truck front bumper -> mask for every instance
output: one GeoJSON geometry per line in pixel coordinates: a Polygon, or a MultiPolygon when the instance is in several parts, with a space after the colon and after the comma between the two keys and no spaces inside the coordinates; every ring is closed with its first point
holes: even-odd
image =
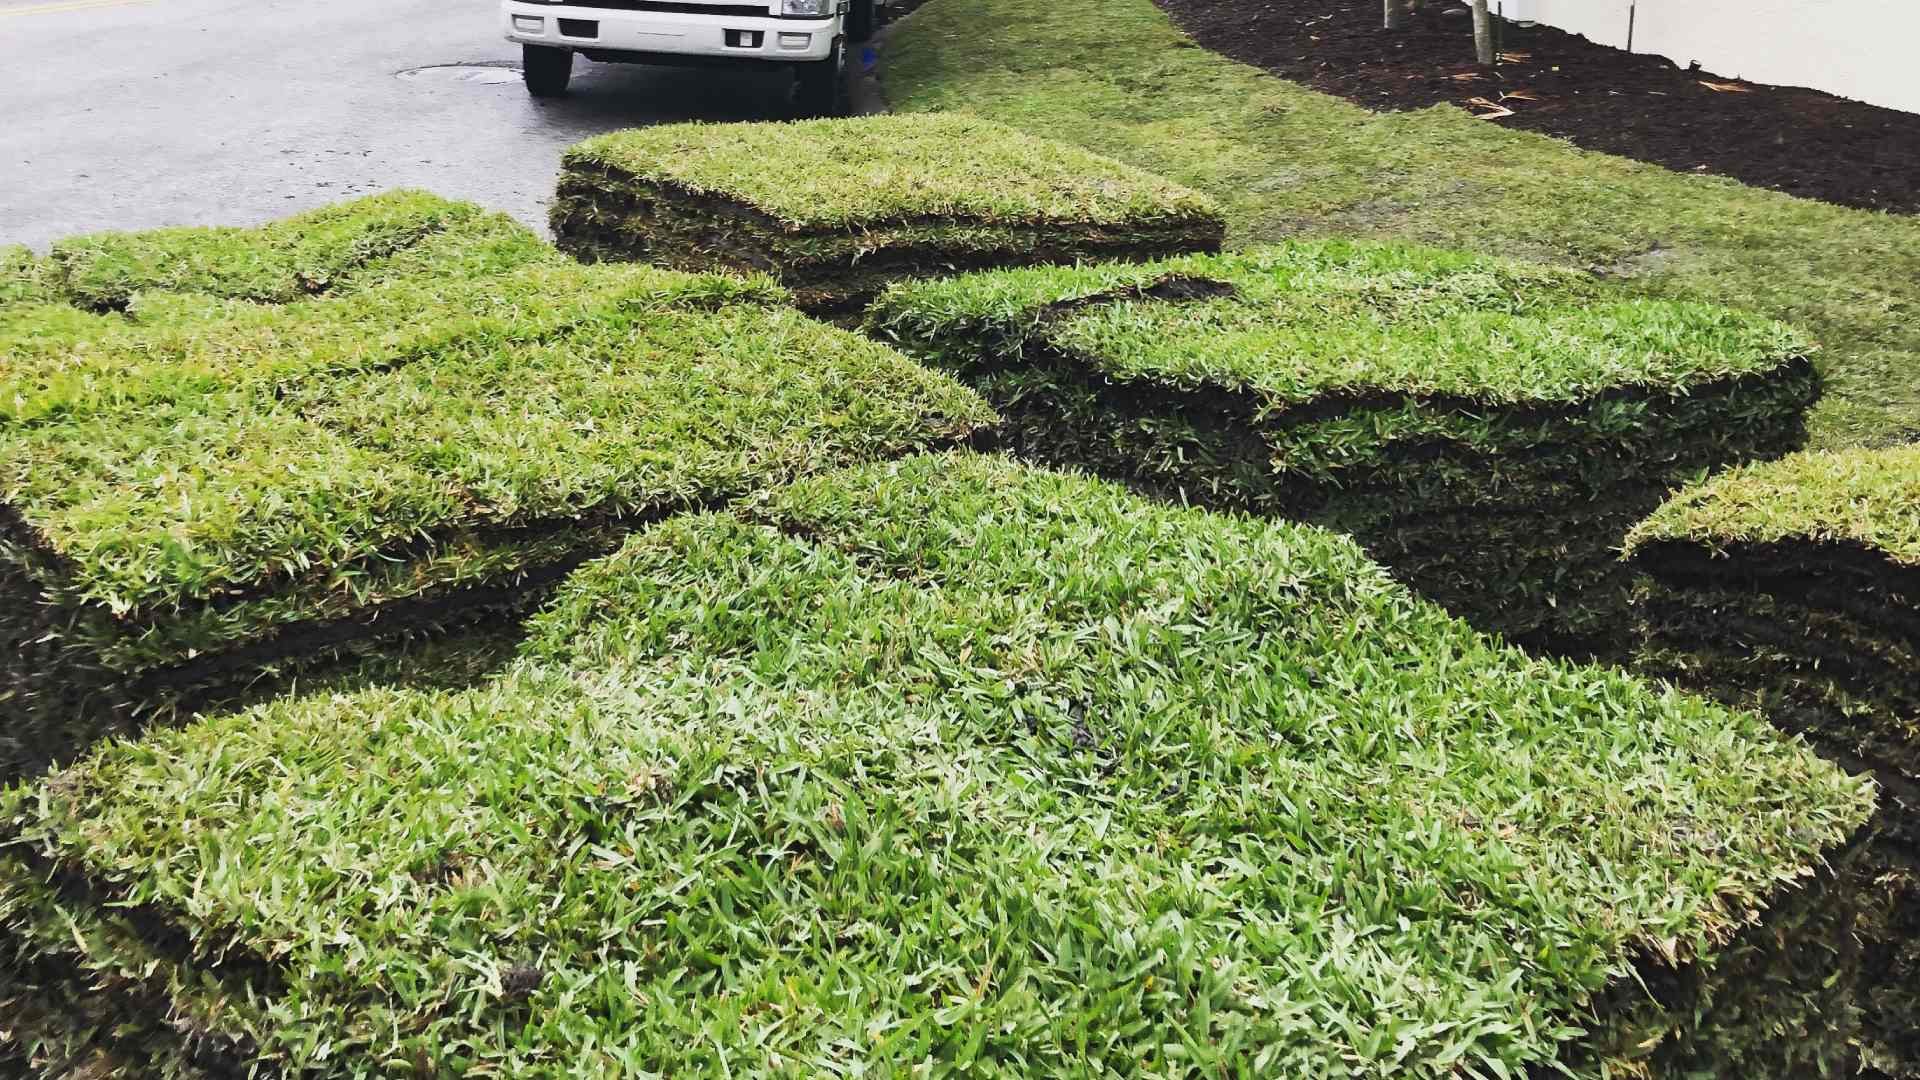
{"type": "Polygon", "coordinates": [[[569,48],[586,53],[620,53],[642,61],[648,56],[782,63],[815,61],[828,58],[839,24],[838,19],[794,19],[615,10],[581,5],[537,3],[507,0],[502,5],[502,26],[508,40],[529,44],[569,48]]]}

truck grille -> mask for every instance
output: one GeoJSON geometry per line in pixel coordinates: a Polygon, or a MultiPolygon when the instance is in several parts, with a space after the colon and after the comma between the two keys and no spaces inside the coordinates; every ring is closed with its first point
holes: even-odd
{"type": "Polygon", "coordinates": [[[625,11],[637,11],[767,18],[770,14],[770,5],[759,4],[682,2],[675,0],[578,0],[569,6],[625,11]]]}

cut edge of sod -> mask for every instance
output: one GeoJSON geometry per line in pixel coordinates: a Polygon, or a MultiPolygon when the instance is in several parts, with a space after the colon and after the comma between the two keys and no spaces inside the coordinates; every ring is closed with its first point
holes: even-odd
{"type": "Polygon", "coordinates": [[[1804,734],[1842,762],[1875,774],[1889,791],[1890,827],[1910,848],[1920,852],[1920,445],[1803,453],[1730,471],[1675,496],[1633,530],[1623,557],[1642,577],[1635,596],[1641,667],[1736,705],[1757,709],[1784,728],[1804,734]]]}
{"type": "Polygon", "coordinates": [[[1730,471],[1675,496],[1632,531],[1623,559],[1638,576],[1634,592],[1635,668],[1765,717],[1776,726],[1806,739],[1830,758],[1880,784],[1880,808],[1872,827],[1876,861],[1867,863],[1870,904],[1857,935],[1874,958],[1863,996],[1862,1066],[1892,1077],[1920,1076],[1920,781],[1920,566],[1912,559],[1920,532],[1920,456],[1912,446],[1806,453],[1730,471]]]}
{"type": "Polygon", "coordinates": [[[645,260],[683,268],[775,273],[813,311],[848,311],[893,280],[987,267],[1104,258],[1151,258],[1195,250],[1218,250],[1224,240],[1224,220],[1210,202],[1189,190],[1110,159],[967,116],[941,115],[750,125],[666,125],[600,136],[567,153],[550,222],[561,247],[588,261],[645,260]],[[777,181],[764,165],[767,160],[783,161],[777,181]]]}
{"type": "Polygon", "coordinates": [[[1625,546],[1629,555],[1663,542],[1700,545],[1715,550],[1783,544],[1799,546],[1818,545],[1834,550],[1849,549],[1881,559],[1891,566],[1920,569],[1920,443],[1880,447],[1806,452],[1728,472],[1679,493],[1634,529],[1625,546]]]}

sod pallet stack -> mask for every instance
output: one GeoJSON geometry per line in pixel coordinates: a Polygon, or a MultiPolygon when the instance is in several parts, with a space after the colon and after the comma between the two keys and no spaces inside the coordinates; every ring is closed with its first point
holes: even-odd
{"type": "Polygon", "coordinates": [[[917,357],[964,373],[1009,415],[1009,433],[1021,451],[1048,461],[1081,464],[1179,499],[1314,520],[1360,536],[1381,561],[1451,609],[1516,640],[1581,654],[1610,650],[1626,609],[1629,582],[1614,558],[1623,533],[1681,480],[1712,464],[1785,452],[1801,439],[1803,414],[1818,390],[1796,333],[1773,322],[1701,305],[1602,298],[1577,274],[1437,250],[1314,241],[1250,252],[1142,264],[1020,269],[894,286],[869,309],[867,329],[917,357]]]}
{"type": "Polygon", "coordinates": [[[105,728],[241,686],[269,668],[321,658],[376,639],[520,607],[586,556],[608,552],[633,524],[831,466],[960,442],[992,417],[975,394],[875,343],[799,316],[772,282],[629,267],[581,267],[505,219],[421,195],[378,198],[256,230],[187,230],[71,241],[39,259],[12,258],[0,326],[0,578],[0,776],[38,767],[105,728]]]}
{"type": "Polygon", "coordinates": [[[1633,530],[1627,548],[1633,564],[1652,578],[1638,599],[1657,655],[1691,682],[1763,709],[1853,761],[1872,763],[1911,785],[1920,785],[1920,444],[1881,449],[1808,453],[1733,471],[1679,494],[1633,530]]]}
{"type": "Polygon", "coordinates": [[[709,1076],[938,1075],[1512,1075],[1564,1066],[1570,1074],[1768,1076],[1848,1060],[1850,1019],[1828,964],[1845,961],[1845,926],[1740,935],[1763,906],[1802,894],[1810,868],[1869,813],[1870,790],[1748,716],[1601,670],[1533,659],[1478,634],[1393,582],[1348,539],[1309,527],[1167,507],[1098,481],[962,454],[867,466],[648,528],[568,582],[513,666],[488,685],[458,693],[375,692],[278,702],[115,745],[0,800],[0,906],[15,985],[56,1006],[22,1018],[15,1038],[40,1061],[133,1060],[164,1076],[201,1067],[317,1075],[709,1076]]]}
{"type": "Polygon", "coordinates": [[[1888,969],[1879,1007],[1889,1029],[1878,1064],[1889,1076],[1920,1077],[1920,445],[1799,454],[1727,473],[1675,497],[1633,530],[1627,546],[1632,565],[1646,575],[1635,599],[1643,635],[1639,663],[1644,669],[1765,715],[1786,729],[1803,733],[1830,756],[1878,778],[1882,789],[1878,828],[1885,853],[1877,878],[1888,896],[1882,961],[1888,969]]]}
{"type": "Polygon", "coordinates": [[[1142,259],[1221,247],[1224,219],[1205,197],[1128,165],[991,122],[956,114],[870,117],[789,123],[660,125],[597,137],[568,151],[551,216],[560,247],[592,261],[636,259],[689,270],[759,271],[774,274],[811,311],[851,311],[890,281],[978,268],[1091,259],[1142,259]]]}

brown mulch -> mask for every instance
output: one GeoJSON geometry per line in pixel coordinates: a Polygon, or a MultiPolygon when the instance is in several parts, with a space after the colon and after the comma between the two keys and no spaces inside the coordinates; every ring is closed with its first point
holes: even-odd
{"type": "Polygon", "coordinates": [[[1381,0],[1155,0],[1203,47],[1373,109],[1391,111],[1448,103],[1496,123],[1565,138],[1580,146],[1684,171],[1720,174],[1754,185],[1845,205],[1904,213],[1920,213],[1920,114],[1872,106],[1813,90],[1755,84],[1679,68],[1664,58],[1609,48],[1550,27],[1499,24],[1501,62],[1489,70],[1475,64],[1470,18],[1446,13],[1460,6],[1452,0],[1428,0],[1402,32],[1381,29],[1381,0]]]}

